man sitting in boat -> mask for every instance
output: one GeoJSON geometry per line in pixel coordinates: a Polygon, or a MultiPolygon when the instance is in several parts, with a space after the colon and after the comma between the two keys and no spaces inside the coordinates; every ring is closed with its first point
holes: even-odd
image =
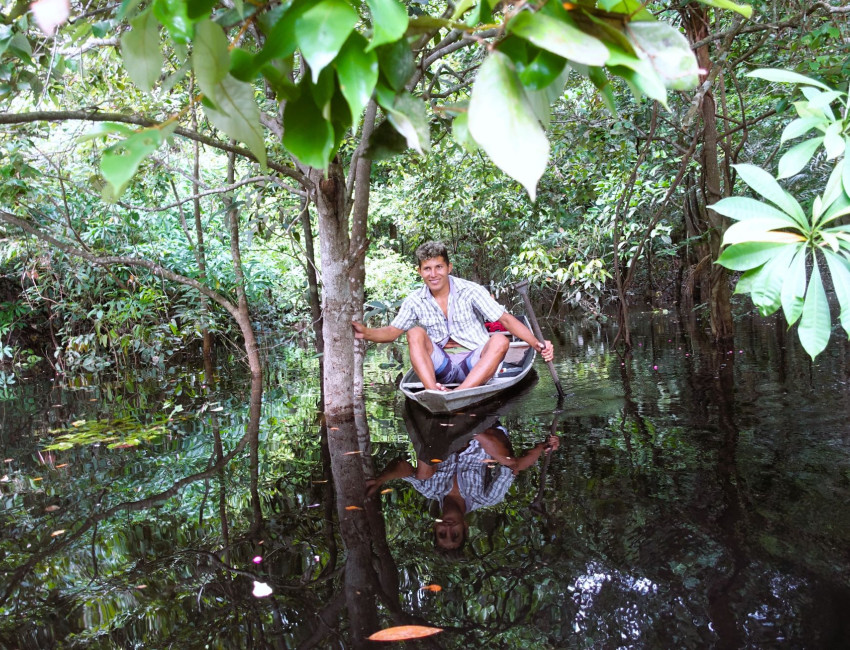
{"type": "Polygon", "coordinates": [[[418,263],[418,272],[426,285],[406,297],[390,325],[379,328],[370,328],[359,322],[352,322],[356,338],[377,342],[393,342],[406,331],[411,363],[425,389],[448,390],[446,384],[458,384],[457,388],[468,388],[484,384],[496,373],[509,348],[510,339],[503,333],[488,334],[481,320],[498,322],[511,334],[539,350],[545,362],[553,359],[554,351],[550,341],[540,342],[528,328],[491,297],[488,291],[476,283],[451,276],[452,267],[446,247],[442,242],[431,241],[420,246],[415,253],[418,263]]]}
{"type": "Polygon", "coordinates": [[[367,481],[366,496],[372,496],[389,480],[402,479],[410,483],[422,495],[439,503],[440,515],[434,523],[434,542],[437,548],[446,551],[460,551],[468,538],[467,513],[482,507],[496,505],[503,501],[517,474],[535,463],[543,453],[551,453],[559,448],[559,438],[552,434],[543,442],[537,444],[521,457],[516,458],[506,429],[498,424],[473,437],[466,447],[436,464],[430,464],[417,459],[416,469],[406,460],[396,460],[374,479],[367,481]]]}

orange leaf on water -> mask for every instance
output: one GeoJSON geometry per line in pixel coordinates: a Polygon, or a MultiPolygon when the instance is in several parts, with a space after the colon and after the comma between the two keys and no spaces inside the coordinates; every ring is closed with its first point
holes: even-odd
{"type": "Polygon", "coordinates": [[[66,467],[70,466],[69,465],[69,463],[61,463],[63,464],[56,465],[55,468],[58,469],[66,467]]]}
{"type": "Polygon", "coordinates": [[[432,592],[436,593],[441,591],[442,589],[443,588],[439,585],[435,584],[429,584],[431,585],[426,585],[422,587],[423,590],[432,592]]]}
{"type": "Polygon", "coordinates": [[[381,490],[380,494],[387,494],[393,492],[393,489],[391,488],[386,488],[388,489],[381,490]]]}
{"type": "Polygon", "coordinates": [[[361,454],[362,452],[358,450],[354,451],[345,452],[343,455],[352,455],[361,454]]]}
{"type": "Polygon", "coordinates": [[[49,513],[54,512],[59,510],[61,508],[57,505],[50,505],[45,508],[45,512],[49,513]]]}
{"type": "Polygon", "coordinates": [[[345,510],[354,511],[359,510],[363,510],[363,508],[358,506],[352,505],[350,505],[345,507],[345,510]]]}
{"type": "Polygon", "coordinates": [[[423,638],[437,634],[443,631],[441,628],[437,628],[417,625],[405,625],[385,629],[377,632],[368,637],[369,640],[376,641],[400,641],[423,638]]]}
{"type": "Polygon", "coordinates": [[[65,533],[67,531],[64,529],[61,529],[54,531],[51,533],[51,537],[56,537],[61,535],[65,533]]]}
{"type": "Polygon", "coordinates": [[[433,463],[439,463],[443,462],[442,459],[434,458],[432,458],[431,461],[433,463]]]}

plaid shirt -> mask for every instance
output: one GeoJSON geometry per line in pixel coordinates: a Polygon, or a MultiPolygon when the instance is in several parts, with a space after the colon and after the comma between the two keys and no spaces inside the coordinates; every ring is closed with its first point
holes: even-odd
{"type": "Polygon", "coordinates": [[[488,343],[489,337],[481,320],[496,321],[505,313],[505,308],[494,300],[483,287],[473,282],[450,276],[450,292],[448,304],[448,318],[444,314],[427,286],[415,291],[404,300],[398,313],[391,323],[393,327],[407,331],[417,323],[425,329],[430,339],[442,347],[451,339],[472,351],[488,343]]]}
{"type": "Polygon", "coordinates": [[[411,477],[404,477],[417,491],[427,498],[438,500],[442,509],[444,497],[452,490],[453,480],[457,474],[458,488],[466,504],[466,513],[487,506],[493,506],[503,501],[515,478],[511,470],[505,466],[481,462],[492,458],[484,450],[477,441],[473,440],[463,452],[453,454],[438,465],[435,474],[426,480],[422,480],[411,477]]]}

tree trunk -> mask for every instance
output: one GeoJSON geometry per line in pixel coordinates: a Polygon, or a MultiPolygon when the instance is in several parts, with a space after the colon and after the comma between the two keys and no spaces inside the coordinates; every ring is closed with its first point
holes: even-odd
{"type": "MultiPolygon", "coordinates": [[[[709,207],[725,196],[721,187],[721,173],[718,154],[718,135],[716,119],[716,103],[710,87],[703,96],[699,107],[703,125],[700,187],[706,220],[709,230],[709,246],[712,262],[719,257],[722,238],[726,226],[724,218],[709,207]]],[[[708,300],[712,333],[716,341],[725,341],[732,338],[734,331],[731,312],[729,280],[728,273],[724,268],[712,263],[708,274],[708,300]]],[[[709,35],[708,11],[704,5],[689,3],[682,11],[684,29],[690,42],[695,43],[704,39],[709,35]]],[[[698,47],[695,53],[701,71],[700,82],[705,83],[709,76],[712,66],[708,44],[698,47]]]]}

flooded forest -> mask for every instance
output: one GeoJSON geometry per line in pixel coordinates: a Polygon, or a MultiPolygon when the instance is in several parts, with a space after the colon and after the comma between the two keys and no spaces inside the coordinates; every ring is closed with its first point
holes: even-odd
{"type": "Polygon", "coordinates": [[[850,635],[850,33],[850,9],[841,2],[692,0],[675,4],[634,0],[498,2],[423,0],[122,0],[0,0],[0,623],[0,648],[537,648],[844,648],[850,635]]]}

